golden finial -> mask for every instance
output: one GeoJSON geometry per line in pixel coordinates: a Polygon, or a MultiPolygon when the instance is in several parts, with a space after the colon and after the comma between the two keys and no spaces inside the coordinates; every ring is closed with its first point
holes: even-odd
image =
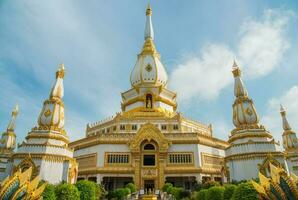
{"type": "Polygon", "coordinates": [[[232,72],[235,78],[236,77],[237,77],[241,76],[241,71],[236,62],[234,58],[234,60],[232,68],[232,72]]]}
{"type": "Polygon", "coordinates": [[[286,114],[286,112],[281,103],[280,105],[280,112],[282,116],[285,116],[286,114]]]}
{"type": "Polygon", "coordinates": [[[152,11],[149,1],[147,6],[146,13],[147,17],[148,15],[152,15],[152,11]]]}
{"type": "Polygon", "coordinates": [[[19,108],[18,104],[16,104],[12,112],[12,116],[17,116],[18,112],[19,112],[19,108]]]}
{"type": "Polygon", "coordinates": [[[65,70],[64,63],[61,63],[59,66],[59,68],[57,72],[56,73],[56,78],[62,78],[63,79],[65,74],[65,70]]]}

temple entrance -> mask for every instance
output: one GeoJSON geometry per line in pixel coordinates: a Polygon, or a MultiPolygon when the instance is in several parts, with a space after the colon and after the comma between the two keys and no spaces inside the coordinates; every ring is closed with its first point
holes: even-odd
{"type": "Polygon", "coordinates": [[[155,186],[155,181],[153,180],[144,180],[144,187],[145,191],[149,194],[154,192],[155,186]]]}

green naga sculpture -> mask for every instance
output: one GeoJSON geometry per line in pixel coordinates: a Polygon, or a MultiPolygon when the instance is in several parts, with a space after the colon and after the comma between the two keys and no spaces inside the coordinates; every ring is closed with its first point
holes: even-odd
{"type": "Polygon", "coordinates": [[[23,172],[19,171],[15,172],[11,177],[8,177],[1,183],[0,188],[0,200],[40,200],[42,199],[41,195],[46,187],[46,183],[45,183],[40,186],[39,185],[40,180],[39,176],[35,177],[32,181],[31,179],[32,175],[32,169],[31,167],[23,172]]]}
{"type": "Polygon", "coordinates": [[[283,168],[274,166],[274,165],[270,163],[270,172],[271,178],[269,178],[265,176],[261,173],[259,171],[259,179],[260,183],[256,183],[255,181],[251,181],[254,187],[259,194],[259,198],[262,200],[297,200],[298,198],[298,186],[297,188],[298,181],[298,177],[294,174],[293,173],[289,176],[283,168]]]}

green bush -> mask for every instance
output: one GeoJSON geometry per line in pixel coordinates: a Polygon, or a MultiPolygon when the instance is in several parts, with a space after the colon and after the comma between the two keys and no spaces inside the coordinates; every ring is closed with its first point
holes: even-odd
{"type": "Polygon", "coordinates": [[[190,199],[191,197],[191,192],[187,190],[182,190],[180,193],[180,198],[183,199],[190,199]]]}
{"type": "Polygon", "coordinates": [[[133,193],[137,191],[137,189],[136,185],[132,183],[128,183],[125,187],[130,189],[131,193],[133,193]]]}
{"type": "Polygon", "coordinates": [[[204,189],[208,189],[214,186],[220,186],[220,183],[219,183],[215,181],[210,181],[203,183],[202,188],[204,189]]]}
{"type": "Polygon", "coordinates": [[[80,200],[95,200],[96,198],[96,192],[97,186],[94,182],[86,180],[80,180],[82,181],[78,181],[75,185],[79,191],[80,193],[80,200]]]}
{"type": "Polygon", "coordinates": [[[166,191],[168,194],[172,194],[172,190],[175,188],[171,185],[169,185],[166,190],[166,191]]]}
{"type": "Polygon", "coordinates": [[[195,197],[195,200],[207,200],[206,197],[207,191],[209,190],[205,189],[202,189],[198,192],[197,193],[195,197]]]}
{"type": "Polygon", "coordinates": [[[42,196],[43,200],[56,200],[55,190],[55,186],[51,184],[47,184],[45,189],[42,194],[42,196]]]}
{"type": "Polygon", "coordinates": [[[209,188],[206,194],[206,200],[223,200],[224,194],[224,187],[220,186],[214,186],[210,188],[209,188]]]}
{"type": "Polygon", "coordinates": [[[173,187],[172,186],[171,194],[174,196],[176,200],[180,200],[181,198],[181,194],[183,190],[183,188],[173,187]]]}
{"type": "Polygon", "coordinates": [[[258,194],[251,183],[249,182],[245,182],[247,183],[242,183],[238,185],[234,192],[233,197],[232,195],[232,200],[258,200],[258,194]]]}
{"type": "Polygon", "coordinates": [[[170,183],[165,183],[163,187],[162,186],[162,191],[165,192],[167,192],[167,190],[169,187],[173,187],[174,186],[170,183]]]}
{"type": "Polygon", "coordinates": [[[224,186],[225,188],[224,194],[224,198],[222,199],[226,200],[230,200],[232,197],[234,192],[237,187],[236,185],[228,184],[224,186]]]}
{"type": "Polygon", "coordinates": [[[96,200],[104,199],[105,197],[108,193],[105,189],[103,185],[99,184],[97,184],[96,187],[96,200]]]}
{"type": "Polygon", "coordinates": [[[125,199],[126,196],[130,194],[130,189],[128,188],[119,188],[115,190],[115,194],[114,197],[119,200],[121,200],[125,199]]]}
{"type": "Polygon", "coordinates": [[[60,200],[60,199],[67,200],[80,200],[80,194],[78,190],[74,185],[66,183],[62,183],[57,186],[55,191],[56,195],[56,198],[60,200]]]}

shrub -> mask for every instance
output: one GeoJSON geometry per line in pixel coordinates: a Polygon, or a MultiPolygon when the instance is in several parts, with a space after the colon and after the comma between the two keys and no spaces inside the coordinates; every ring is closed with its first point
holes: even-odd
{"type": "Polygon", "coordinates": [[[198,192],[197,193],[195,197],[195,200],[207,200],[206,197],[207,191],[209,190],[205,189],[202,189],[198,192]]]}
{"type": "Polygon", "coordinates": [[[207,192],[205,197],[206,199],[207,200],[222,200],[224,195],[224,187],[220,186],[214,186],[210,188],[209,188],[207,192]]]}
{"type": "Polygon", "coordinates": [[[132,183],[128,183],[125,187],[130,189],[131,193],[133,193],[137,191],[137,189],[136,185],[132,183]]]}
{"type": "Polygon", "coordinates": [[[130,194],[130,189],[128,188],[119,188],[115,190],[115,195],[113,196],[119,200],[121,200],[125,199],[126,196],[130,194]]]}
{"type": "Polygon", "coordinates": [[[169,185],[166,190],[166,191],[168,194],[172,194],[174,192],[172,192],[174,188],[172,185],[169,185]]]}
{"type": "Polygon", "coordinates": [[[170,183],[165,183],[163,187],[162,186],[162,191],[165,192],[167,192],[167,190],[169,187],[173,187],[174,186],[170,183]]]}
{"type": "Polygon", "coordinates": [[[103,185],[99,184],[97,184],[96,187],[96,200],[104,199],[105,197],[108,193],[105,189],[103,185]]]}
{"type": "Polygon", "coordinates": [[[43,200],[56,200],[55,190],[55,186],[51,184],[47,184],[45,189],[42,194],[42,196],[43,200]]]}
{"type": "Polygon", "coordinates": [[[191,192],[187,190],[182,190],[180,193],[180,198],[183,199],[190,199],[191,195],[191,192]]]}
{"type": "Polygon", "coordinates": [[[55,191],[56,195],[56,198],[60,200],[60,199],[67,200],[80,200],[80,194],[78,190],[74,185],[66,183],[62,183],[57,186],[55,191]]]}
{"type": "Polygon", "coordinates": [[[86,180],[80,180],[82,181],[78,181],[75,185],[79,191],[80,193],[80,200],[95,200],[96,198],[96,192],[97,186],[94,182],[86,180]]]}
{"type": "Polygon", "coordinates": [[[194,187],[195,191],[199,191],[203,188],[203,184],[199,182],[200,183],[197,182],[194,187]]]}
{"type": "Polygon", "coordinates": [[[205,189],[209,189],[211,187],[216,186],[220,186],[220,184],[218,182],[214,181],[210,181],[203,183],[203,184],[202,188],[205,189]]]}
{"type": "Polygon", "coordinates": [[[232,195],[232,200],[258,200],[258,194],[255,189],[254,189],[252,184],[249,182],[245,182],[247,183],[242,183],[238,185],[234,192],[233,197],[232,195]]]}
{"type": "Polygon", "coordinates": [[[183,190],[183,188],[173,187],[172,186],[171,194],[174,196],[176,200],[180,200],[181,198],[181,194],[183,190]]]}
{"type": "Polygon", "coordinates": [[[226,200],[230,200],[232,197],[234,192],[237,187],[237,186],[230,184],[228,184],[224,186],[225,188],[224,194],[224,198],[222,199],[226,200]]]}

